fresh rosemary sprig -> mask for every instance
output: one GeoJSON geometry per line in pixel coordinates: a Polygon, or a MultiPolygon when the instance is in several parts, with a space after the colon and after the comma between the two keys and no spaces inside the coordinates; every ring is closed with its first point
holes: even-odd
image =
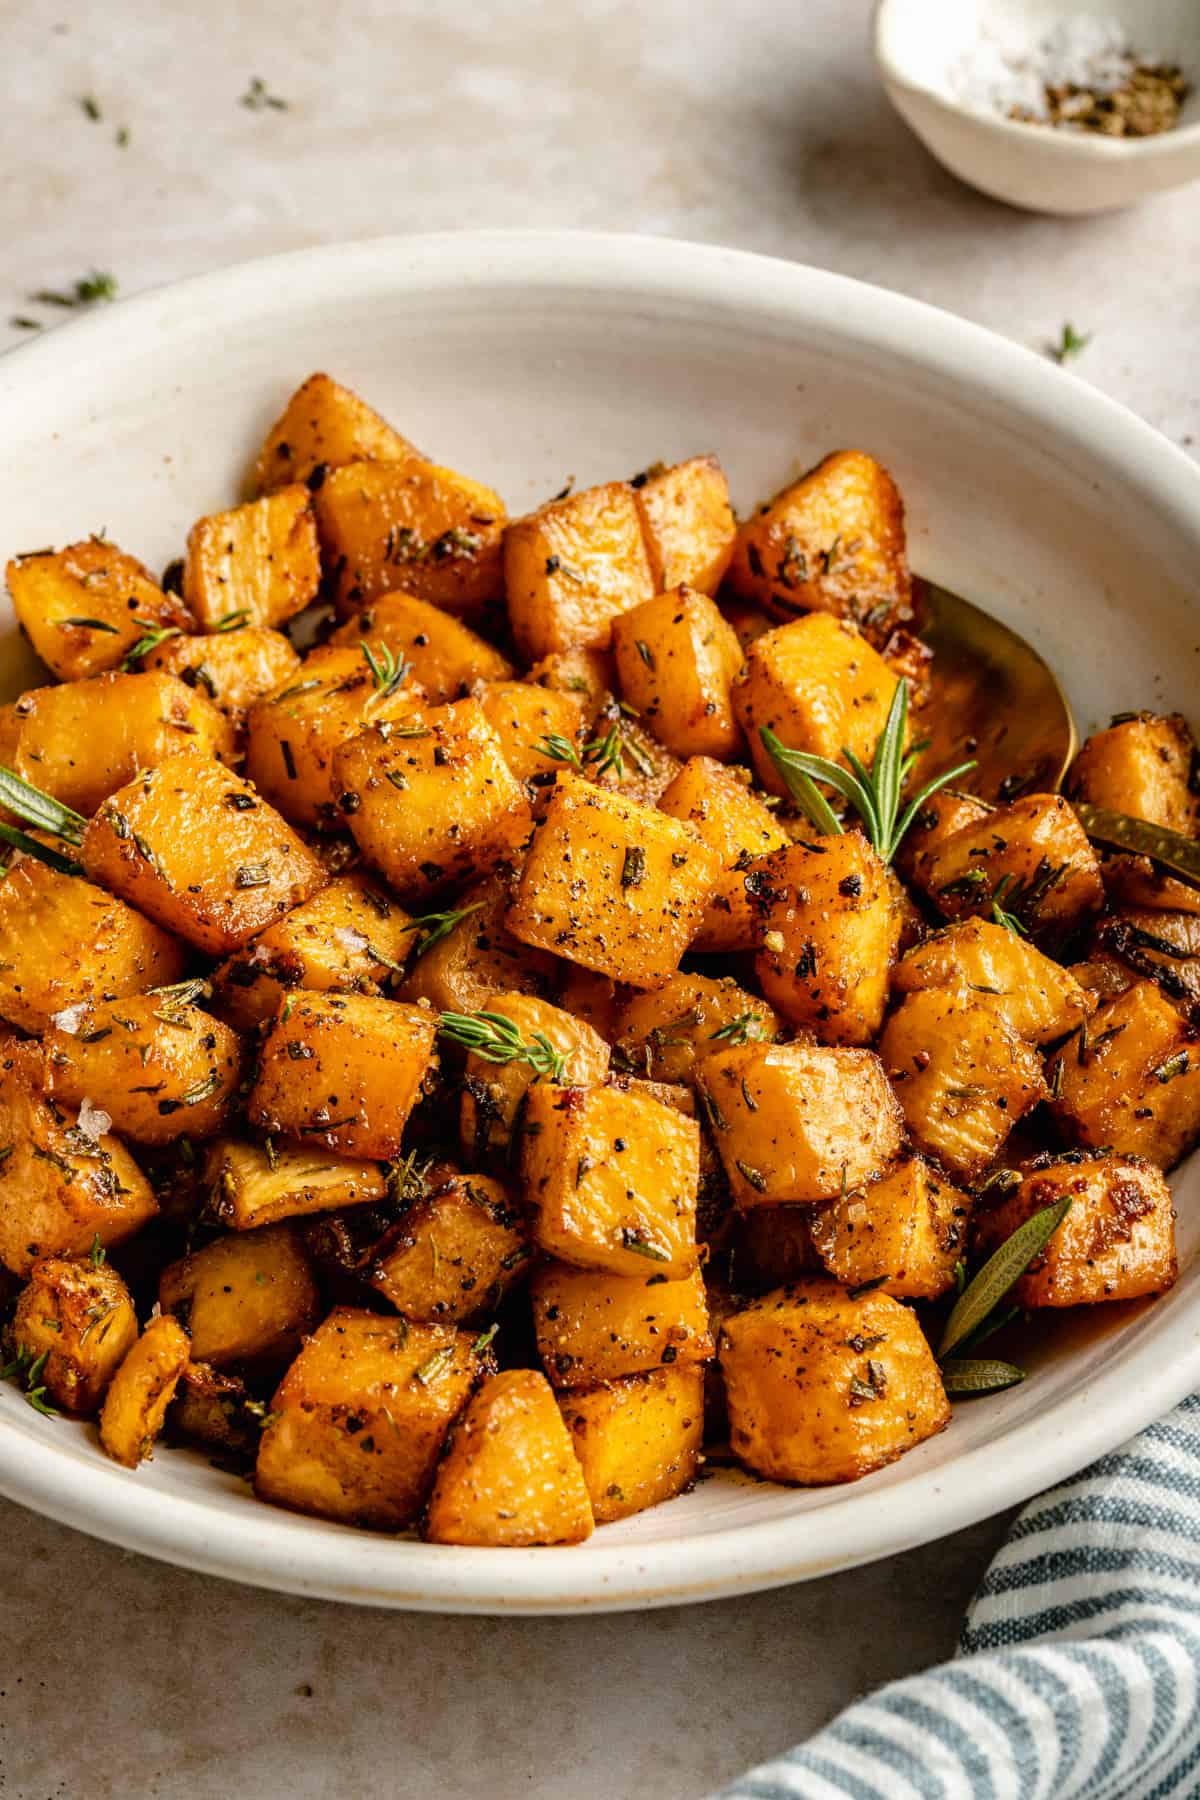
{"type": "Polygon", "coordinates": [[[1044,855],[1030,877],[1018,880],[1010,871],[998,881],[991,895],[992,920],[1020,936],[1028,936],[1031,925],[1035,924],[1038,910],[1045,897],[1067,875],[1069,864],[1053,865],[1044,855]]]}
{"type": "Polygon", "coordinates": [[[963,1289],[950,1312],[937,1353],[949,1393],[969,1394],[997,1391],[1023,1380],[1025,1373],[1012,1364],[976,1360],[961,1353],[974,1350],[1018,1314],[1020,1308],[1000,1305],[1033,1260],[1043,1251],[1069,1211],[1073,1198],[1069,1196],[1031,1215],[1003,1243],[963,1289]]]}
{"type": "Polygon", "coordinates": [[[48,794],[25,781],[8,768],[0,764],[0,803],[30,826],[48,832],[74,845],[81,843],[87,819],[48,794]]]}
{"type": "Polygon", "coordinates": [[[579,748],[570,740],[558,733],[545,734],[534,746],[535,751],[549,760],[567,764],[580,774],[586,774],[589,770],[598,776],[611,772],[619,779],[623,779],[626,757],[641,774],[652,774],[654,766],[650,755],[623,729],[622,720],[612,720],[603,737],[592,739],[579,748]]]}
{"type": "Polygon", "coordinates": [[[545,1077],[556,1083],[561,1082],[565,1074],[567,1059],[542,1031],[534,1031],[528,1039],[523,1037],[519,1028],[511,1019],[497,1012],[482,1010],[474,1014],[442,1013],[439,1026],[441,1035],[488,1062],[500,1065],[522,1060],[532,1068],[537,1079],[545,1077]]]}
{"type": "Polygon", "coordinates": [[[827,835],[840,835],[844,827],[816,783],[821,781],[842,795],[854,807],[874,848],[885,863],[890,863],[921,806],[936,792],[977,765],[974,760],[965,761],[927,782],[901,811],[904,785],[920,752],[905,751],[908,711],[907,684],[902,679],[896,685],[885,726],[877,742],[869,771],[853,751],[842,748],[849,769],[824,757],[787,748],[769,727],[760,728],[760,738],[795,803],[817,829],[827,835]]]}
{"type": "Polygon", "coordinates": [[[760,1040],[764,1034],[763,1020],[758,1013],[747,1011],[740,1014],[709,1034],[709,1041],[725,1042],[737,1045],[760,1040]]]}
{"type": "Polygon", "coordinates": [[[47,1417],[58,1417],[58,1409],[45,1400],[46,1388],[41,1378],[49,1353],[48,1348],[35,1358],[28,1346],[18,1345],[15,1357],[0,1368],[0,1379],[17,1379],[22,1385],[26,1401],[36,1411],[47,1417]]]}
{"type": "Polygon", "coordinates": [[[365,640],[360,640],[360,646],[374,680],[376,691],[372,699],[377,702],[388,699],[401,687],[409,673],[411,665],[401,656],[398,660],[388,645],[381,643],[376,653],[365,640]]]}
{"type": "Polygon", "coordinates": [[[438,912],[432,912],[412,919],[401,929],[406,933],[411,931],[419,933],[414,949],[414,959],[421,957],[431,948],[445,937],[464,919],[480,909],[484,904],[483,900],[462,908],[438,912]]]}
{"type": "Polygon", "coordinates": [[[181,634],[181,628],[173,625],[164,626],[152,619],[143,618],[135,614],[134,622],[144,627],[144,635],[137,640],[127,653],[122,663],[122,668],[128,672],[134,665],[164,642],[181,634]]]}

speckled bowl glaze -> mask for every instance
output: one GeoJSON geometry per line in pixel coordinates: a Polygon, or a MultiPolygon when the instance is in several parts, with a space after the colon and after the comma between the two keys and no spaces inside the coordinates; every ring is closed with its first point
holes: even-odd
{"type": "MultiPolygon", "coordinates": [[[[961,321],[895,295],[800,266],[672,241],[570,234],[466,234],[331,246],[211,274],[101,310],[0,359],[7,472],[0,488],[0,547],[6,553],[99,529],[157,567],[179,551],[191,520],[236,498],[256,444],[298,380],[322,367],[354,386],[432,453],[498,487],[518,512],[575,477],[581,484],[712,448],[721,454],[743,508],[837,445],[861,445],[890,465],[907,500],[914,566],[1003,616],[1033,640],[1065,680],[1084,730],[1118,706],[1192,706],[1200,651],[1200,473],[1159,435],[1055,366],[961,321]]],[[[910,1548],[1021,1500],[1121,1441],[1200,1381],[1200,1180],[1188,1167],[1177,1175],[1183,1277],[1158,1303],[1088,1310],[1040,1325],[1024,1386],[959,1408],[949,1429],[890,1468],[849,1487],[799,1492],[719,1469],[687,1496],[610,1527],[575,1549],[457,1550],[350,1530],[269,1508],[199,1454],[165,1448],[134,1474],[105,1461],[91,1426],[37,1416],[11,1384],[0,1386],[0,1492],[71,1525],[171,1562],[275,1588],[368,1604],[478,1612],[580,1612],[683,1603],[796,1581],[910,1548]]],[[[0,668],[10,692],[31,672],[9,617],[0,668]]]]}

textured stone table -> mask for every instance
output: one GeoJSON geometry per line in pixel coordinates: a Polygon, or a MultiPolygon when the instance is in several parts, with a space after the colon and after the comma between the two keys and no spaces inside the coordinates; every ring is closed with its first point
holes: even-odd
{"type": "MultiPolygon", "coordinates": [[[[1036,347],[1056,338],[1067,319],[1093,340],[1075,367],[1198,454],[1200,391],[1193,374],[1200,323],[1200,190],[1168,196],[1135,213],[1073,223],[1010,212],[959,187],[909,137],[876,88],[866,50],[866,0],[739,0],[734,6],[583,0],[562,7],[494,0],[455,10],[411,0],[365,0],[341,10],[310,0],[108,0],[4,0],[0,28],[6,104],[0,114],[0,346],[21,336],[5,324],[35,289],[66,286],[92,268],[113,272],[125,292],[228,261],[348,236],[449,227],[541,225],[631,229],[720,241],[822,264],[932,300],[1036,347]],[[256,75],[287,108],[238,104],[256,75]]],[[[694,1609],[585,1621],[474,1621],[356,1611],[266,1595],[166,1569],[0,1505],[3,1653],[0,1677],[0,1795],[6,1800],[152,1795],[168,1800],[383,1795],[686,1800],[809,1731],[863,1689],[949,1653],[961,1607],[1004,1528],[1000,1519],[898,1560],[789,1591],[694,1609]]]]}

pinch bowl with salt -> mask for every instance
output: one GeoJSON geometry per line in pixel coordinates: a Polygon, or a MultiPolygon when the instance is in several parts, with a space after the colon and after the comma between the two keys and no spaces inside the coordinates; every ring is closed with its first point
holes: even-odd
{"type": "Polygon", "coordinates": [[[1096,0],[1097,11],[1084,10],[1083,0],[879,0],[874,21],[874,57],[885,89],[898,111],[934,156],[958,178],[1011,205],[1044,213],[1078,215],[1123,207],[1200,177],[1200,0],[1096,0]]]}

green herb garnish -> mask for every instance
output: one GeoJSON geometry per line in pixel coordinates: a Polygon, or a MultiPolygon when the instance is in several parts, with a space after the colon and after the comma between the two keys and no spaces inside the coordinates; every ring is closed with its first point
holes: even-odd
{"type": "Polygon", "coordinates": [[[412,919],[402,928],[404,932],[414,931],[420,934],[415,943],[414,958],[420,958],[434,945],[450,933],[464,919],[482,908],[485,903],[481,901],[462,908],[425,914],[412,919]]]}
{"type": "Polygon", "coordinates": [[[542,1031],[534,1031],[527,1040],[512,1020],[497,1012],[482,1010],[474,1014],[442,1013],[438,1029],[441,1035],[490,1063],[502,1065],[521,1060],[532,1068],[537,1079],[545,1077],[556,1083],[562,1082],[566,1069],[566,1058],[542,1031]]]}

